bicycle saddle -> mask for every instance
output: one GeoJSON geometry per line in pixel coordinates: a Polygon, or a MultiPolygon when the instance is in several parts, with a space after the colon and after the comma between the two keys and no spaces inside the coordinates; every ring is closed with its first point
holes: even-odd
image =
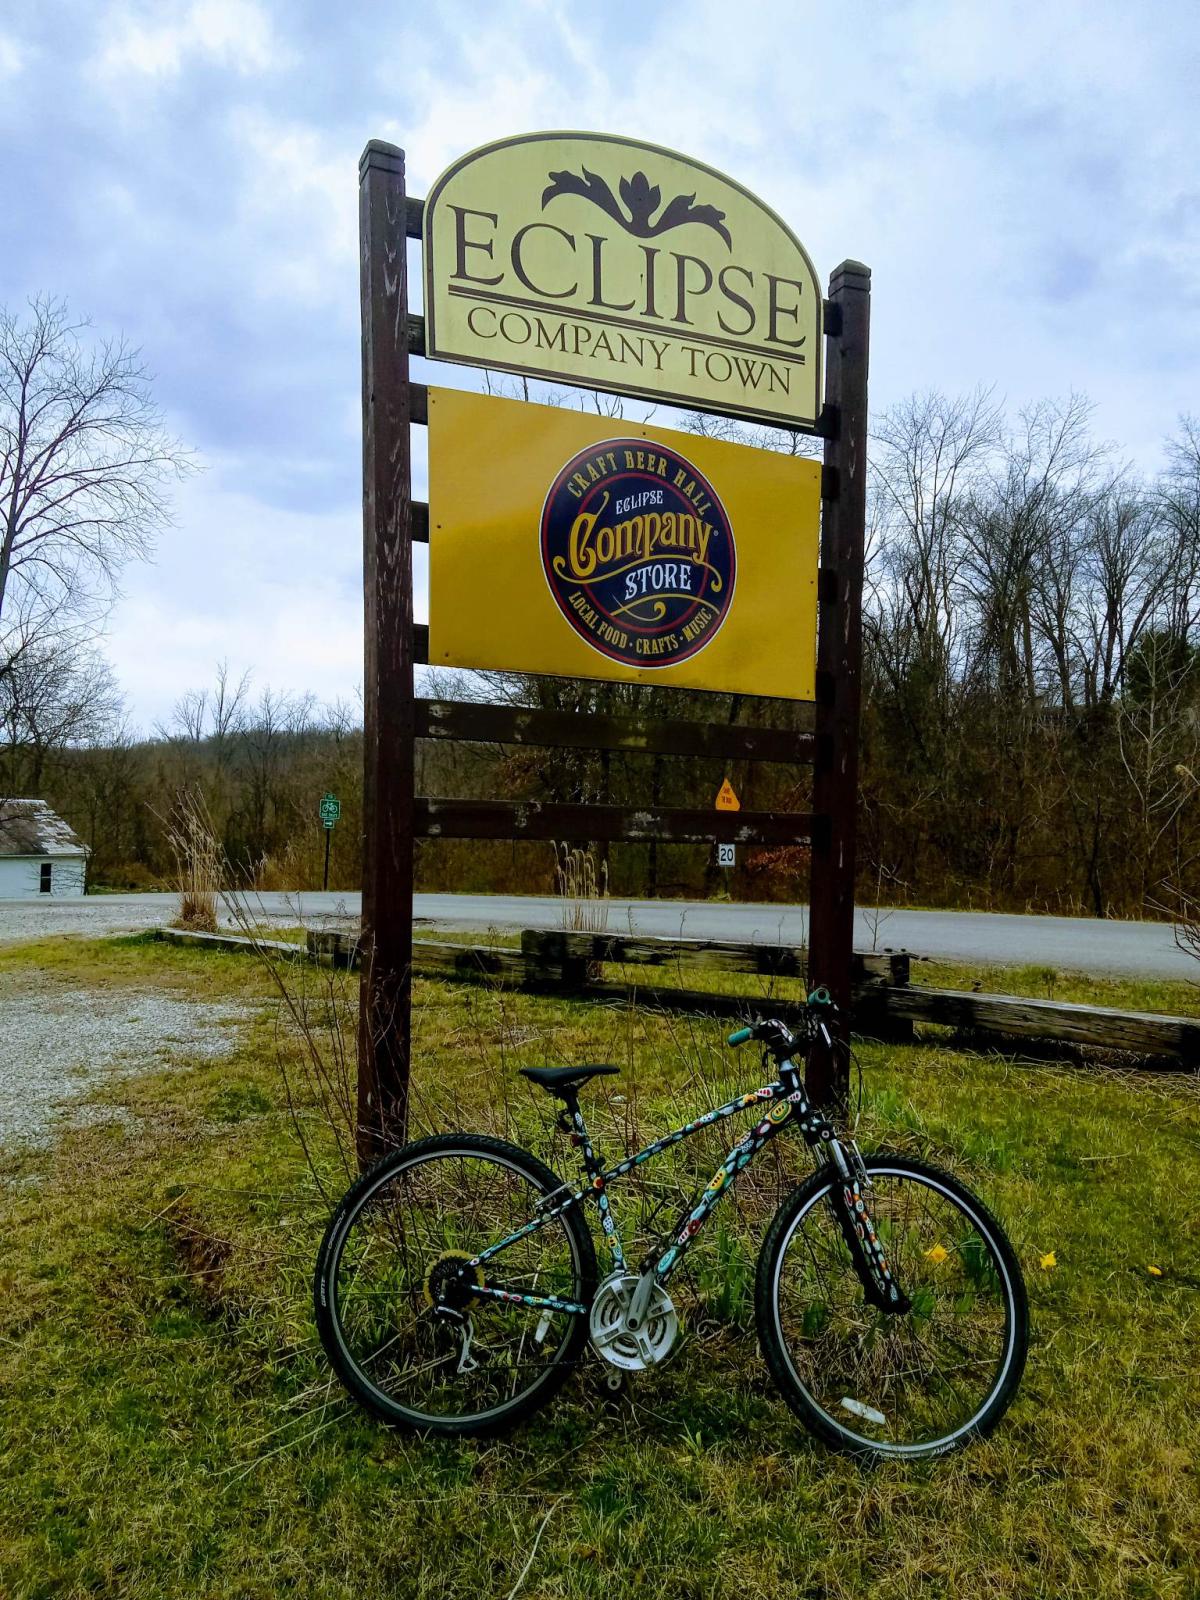
{"type": "Polygon", "coordinates": [[[603,1075],[616,1075],[620,1069],[616,1066],[601,1063],[567,1067],[520,1068],[520,1074],[553,1094],[575,1090],[592,1077],[603,1075]]]}

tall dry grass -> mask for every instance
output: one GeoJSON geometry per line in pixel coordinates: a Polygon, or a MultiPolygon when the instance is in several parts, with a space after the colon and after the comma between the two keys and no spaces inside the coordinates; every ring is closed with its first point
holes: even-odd
{"type": "Polygon", "coordinates": [[[555,889],[562,901],[562,925],[567,931],[602,932],[607,929],[610,905],[607,862],[597,863],[593,850],[556,845],[555,889]]]}
{"type": "Polygon", "coordinates": [[[174,886],[179,895],[179,909],[174,926],[194,931],[217,932],[217,907],[225,876],[225,861],[203,796],[196,790],[183,790],[178,795],[173,809],[165,821],[167,841],[174,861],[174,886]]]}

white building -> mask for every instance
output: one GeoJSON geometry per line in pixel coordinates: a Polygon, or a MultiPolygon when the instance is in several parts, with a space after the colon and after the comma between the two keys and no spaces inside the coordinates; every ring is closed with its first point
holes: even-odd
{"type": "Polygon", "coordinates": [[[85,888],[87,848],[66,823],[40,799],[0,799],[0,898],[36,898],[40,895],[82,896],[85,888]]]}

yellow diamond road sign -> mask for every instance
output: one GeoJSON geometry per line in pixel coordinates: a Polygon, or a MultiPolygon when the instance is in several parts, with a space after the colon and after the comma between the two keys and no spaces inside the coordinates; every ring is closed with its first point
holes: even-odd
{"type": "Polygon", "coordinates": [[[715,800],[715,808],[722,811],[740,811],[740,802],[727,777],[723,782],[715,800]]]}

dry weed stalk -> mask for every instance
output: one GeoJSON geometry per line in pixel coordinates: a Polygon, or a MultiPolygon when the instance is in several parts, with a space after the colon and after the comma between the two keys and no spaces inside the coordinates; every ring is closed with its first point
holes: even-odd
{"type": "Polygon", "coordinates": [[[563,927],[569,931],[602,932],[607,929],[609,909],[608,862],[597,863],[592,850],[556,845],[555,891],[563,899],[562,916],[563,927]]]}
{"type": "Polygon", "coordinates": [[[165,820],[167,841],[175,862],[175,885],[180,897],[179,912],[174,925],[185,929],[208,932],[218,931],[217,902],[223,886],[225,864],[206,803],[199,790],[184,789],[178,794],[173,810],[165,820]]]}
{"type": "MultiPolygon", "coordinates": [[[[255,909],[255,892],[227,890],[223,899],[238,930],[253,942],[257,955],[268,974],[281,1003],[276,1028],[276,1056],[292,1122],[317,1188],[330,1204],[339,1197],[327,1189],[328,1163],[314,1147],[314,1133],[323,1145],[332,1140],[338,1167],[347,1182],[357,1175],[357,1041],[359,990],[357,974],[342,968],[311,963],[305,945],[298,945],[293,958],[261,936],[268,916],[260,901],[255,909]]],[[[299,902],[294,917],[301,922],[299,902]]]]}
{"type": "Polygon", "coordinates": [[[1167,882],[1162,887],[1163,899],[1149,901],[1150,909],[1162,912],[1171,919],[1176,945],[1183,951],[1200,961],[1200,895],[1180,882],[1167,882]]]}

